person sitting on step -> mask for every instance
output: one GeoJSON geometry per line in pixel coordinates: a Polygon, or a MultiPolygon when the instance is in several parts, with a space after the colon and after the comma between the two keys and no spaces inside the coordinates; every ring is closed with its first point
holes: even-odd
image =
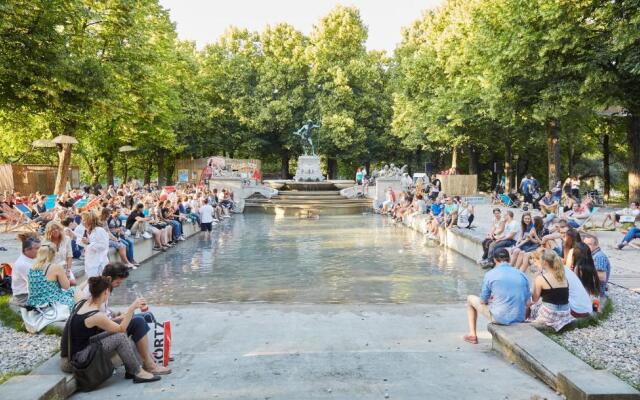
{"type": "Polygon", "coordinates": [[[551,327],[557,332],[574,320],[571,311],[569,303],[569,289],[564,267],[560,258],[553,250],[543,249],[534,253],[534,261],[541,272],[534,278],[534,285],[530,310],[529,321],[551,327]]]}
{"type": "Polygon", "coordinates": [[[46,243],[41,245],[37,253],[35,261],[28,273],[28,283],[29,293],[26,305],[34,307],[45,305],[56,302],[66,305],[71,309],[74,307],[74,288],[70,287],[70,282],[62,264],[54,263],[56,254],[54,244],[50,243],[46,243]]]}
{"type": "Polygon", "coordinates": [[[67,353],[72,361],[85,364],[92,354],[90,343],[99,341],[108,358],[117,353],[125,367],[125,379],[133,379],[133,383],[144,383],[158,381],[161,377],[144,369],[132,344],[126,334],[136,309],[141,308],[145,303],[144,298],[137,298],[122,315],[118,323],[115,322],[103,311],[110,295],[111,287],[111,278],[103,276],[89,277],[88,283],[90,298],[77,304],[77,313],[69,319],[61,340],[61,348],[65,342],[70,343],[70,348],[66,348],[65,356],[67,353]]]}
{"type": "MultiPolygon", "coordinates": [[[[149,339],[147,336],[151,330],[149,324],[155,323],[155,316],[149,311],[138,313],[133,315],[129,324],[126,330],[127,336],[134,342],[139,357],[142,361],[143,367],[145,370],[158,375],[163,375],[171,373],[171,370],[155,363],[149,350],[149,339]]],[[[127,266],[120,262],[114,262],[107,265],[103,271],[102,276],[111,279],[111,292],[122,285],[129,276],[129,270],[127,266]]],[[[101,311],[113,321],[117,323],[122,322],[123,314],[115,311],[110,308],[107,300],[101,307],[101,311]]],[[[91,296],[89,287],[85,286],[84,290],[77,296],[79,300],[89,300],[91,296]]],[[[64,354],[66,357],[66,343],[63,343],[64,354]]]]}
{"type": "Polygon", "coordinates": [[[525,321],[526,307],[530,298],[529,282],[526,276],[520,271],[509,264],[509,252],[503,247],[493,253],[495,267],[484,275],[480,297],[471,294],[467,299],[467,310],[469,329],[469,333],[462,338],[466,341],[473,344],[478,344],[476,327],[478,314],[482,314],[491,322],[503,325],[507,325],[525,321]]]}

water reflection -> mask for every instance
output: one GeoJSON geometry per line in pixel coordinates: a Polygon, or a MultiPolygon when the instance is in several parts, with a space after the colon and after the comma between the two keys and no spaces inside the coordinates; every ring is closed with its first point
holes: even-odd
{"type": "Polygon", "coordinates": [[[318,220],[283,218],[259,214],[235,215],[215,231],[209,241],[201,235],[184,242],[169,252],[159,256],[132,273],[124,287],[115,291],[111,300],[112,304],[122,304],[133,300],[134,294],[130,289],[135,283],[152,304],[181,304],[197,302],[274,302],[297,303],[439,303],[462,301],[469,292],[477,292],[482,278],[481,271],[471,262],[458,254],[426,245],[423,236],[411,230],[394,225],[384,218],[372,215],[324,217],[318,220]]]}

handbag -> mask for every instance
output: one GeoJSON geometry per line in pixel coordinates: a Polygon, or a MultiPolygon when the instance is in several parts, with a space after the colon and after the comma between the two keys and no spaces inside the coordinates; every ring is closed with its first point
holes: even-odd
{"type": "Polygon", "coordinates": [[[67,305],[58,302],[54,302],[46,305],[27,308],[21,308],[21,314],[26,330],[31,333],[37,333],[52,323],[66,321],[69,317],[70,313],[67,305]]]}
{"type": "Polygon", "coordinates": [[[86,300],[83,300],[77,304],[68,320],[66,329],[68,345],[67,350],[69,357],[69,363],[79,390],[86,392],[96,389],[113,375],[114,368],[110,358],[104,350],[101,341],[96,341],[89,344],[89,354],[86,360],[81,363],[71,357],[71,321],[86,300]]]}

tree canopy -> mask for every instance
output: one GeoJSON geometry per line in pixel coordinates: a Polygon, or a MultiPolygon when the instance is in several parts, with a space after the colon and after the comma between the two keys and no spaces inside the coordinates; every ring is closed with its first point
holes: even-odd
{"type": "Polygon", "coordinates": [[[413,170],[455,168],[461,172],[479,173],[482,188],[494,187],[501,174],[509,187],[526,172],[551,185],[569,175],[603,179],[606,191],[613,186],[640,199],[640,0],[554,0],[446,0],[440,7],[426,11],[402,31],[402,39],[393,54],[366,49],[368,29],[357,8],[339,6],[317,21],[308,36],[283,21],[257,32],[232,26],[200,50],[191,42],[179,40],[167,10],[155,0],[33,0],[11,0],[0,4],[0,113],[0,162],[55,163],[81,165],[84,182],[113,182],[115,177],[139,176],[164,182],[171,179],[174,159],[216,155],[261,158],[272,172],[285,176],[302,149],[292,133],[310,119],[320,125],[316,140],[330,177],[350,175],[357,164],[408,163],[413,170]],[[68,146],[59,146],[58,153],[31,147],[33,140],[65,134],[77,138],[73,153],[68,146]],[[128,144],[137,151],[125,154],[118,150],[128,144]]]}

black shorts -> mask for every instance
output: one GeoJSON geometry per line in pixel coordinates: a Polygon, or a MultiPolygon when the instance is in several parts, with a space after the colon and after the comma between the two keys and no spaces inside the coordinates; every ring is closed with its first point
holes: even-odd
{"type": "Polygon", "coordinates": [[[211,232],[212,230],[212,223],[210,222],[206,223],[201,223],[201,230],[204,231],[211,232]]]}

